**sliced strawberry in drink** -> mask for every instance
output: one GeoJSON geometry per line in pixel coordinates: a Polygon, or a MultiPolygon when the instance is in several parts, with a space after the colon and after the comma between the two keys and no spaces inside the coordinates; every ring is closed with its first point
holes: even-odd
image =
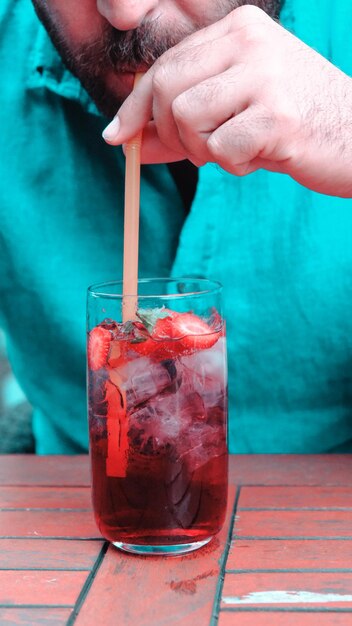
{"type": "Polygon", "coordinates": [[[132,350],[144,356],[149,355],[152,350],[151,340],[151,336],[146,327],[140,322],[129,322],[126,324],[130,324],[132,329],[130,334],[126,340],[126,349],[132,350]]]}
{"type": "Polygon", "coordinates": [[[154,360],[161,360],[189,354],[201,350],[211,348],[221,336],[223,330],[221,317],[215,309],[209,324],[193,313],[179,313],[163,307],[159,309],[139,309],[137,315],[142,322],[134,322],[135,328],[134,336],[129,342],[129,348],[143,356],[149,356],[154,360]]]}
{"type": "Polygon", "coordinates": [[[88,345],[88,365],[91,370],[95,371],[101,369],[106,364],[111,342],[112,336],[109,330],[101,326],[97,326],[91,330],[89,334],[88,345]]]}
{"type": "Polygon", "coordinates": [[[210,326],[198,316],[192,313],[183,313],[171,312],[165,317],[161,317],[157,319],[148,339],[142,342],[131,345],[134,350],[139,353],[157,360],[164,359],[190,354],[197,351],[211,348],[217,341],[221,335],[221,329],[215,330],[214,326],[210,326]]]}
{"type": "Polygon", "coordinates": [[[125,362],[126,341],[117,339],[112,341],[111,344],[109,353],[108,362],[109,367],[114,368],[118,367],[125,362]]]}
{"type": "Polygon", "coordinates": [[[142,341],[135,342],[131,342],[129,347],[139,354],[143,356],[148,356],[154,352],[157,346],[155,346],[155,342],[151,337],[147,339],[142,341]]]}
{"type": "Polygon", "coordinates": [[[192,313],[175,314],[173,318],[169,318],[168,326],[166,330],[174,340],[176,350],[179,354],[183,354],[195,351],[209,349],[216,343],[220,336],[220,331],[216,331],[209,326],[206,322],[196,315],[192,313]]]}

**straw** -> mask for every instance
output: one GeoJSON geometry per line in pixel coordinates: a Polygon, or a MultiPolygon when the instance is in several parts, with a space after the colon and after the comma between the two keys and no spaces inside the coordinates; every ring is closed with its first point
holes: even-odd
{"type": "MultiPolygon", "coordinates": [[[[124,250],[123,273],[123,297],[122,312],[123,322],[132,321],[136,320],[138,285],[138,263],[139,241],[139,221],[140,199],[140,155],[142,136],[142,131],[141,131],[127,143],[125,150],[126,160],[125,183],[124,250]]],[[[143,74],[138,73],[135,75],[134,88],[135,88],[143,74]]]]}
{"type": "MultiPolygon", "coordinates": [[[[139,230],[140,186],[140,154],[142,135],[142,131],[127,143],[125,151],[126,157],[125,188],[124,246],[122,318],[124,322],[136,320],[138,290],[138,264],[139,230]]],[[[120,377],[117,369],[110,373],[110,380],[106,384],[106,400],[108,404],[106,474],[110,477],[121,478],[126,477],[128,448],[128,429],[126,399],[126,395],[124,391],[124,382],[120,377]]],[[[134,83],[134,89],[142,75],[136,73],[134,83]]]]}

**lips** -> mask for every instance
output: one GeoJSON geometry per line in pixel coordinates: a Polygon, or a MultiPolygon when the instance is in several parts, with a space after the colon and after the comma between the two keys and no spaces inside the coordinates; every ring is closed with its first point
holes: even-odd
{"type": "Polygon", "coordinates": [[[133,66],[128,66],[126,65],[124,66],[118,65],[115,70],[116,74],[129,74],[144,73],[148,71],[149,67],[145,65],[133,66]]]}
{"type": "Polygon", "coordinates": [[[145,66],[133,67],[122,66],[115,69],[115,71],[109,71],[107,78],[107,83],[110,89],[115,90],[119,93],[125,97],[132,91],[134,82],[135,74],[138,73],[143,73],[150,69],[145,66]]]}

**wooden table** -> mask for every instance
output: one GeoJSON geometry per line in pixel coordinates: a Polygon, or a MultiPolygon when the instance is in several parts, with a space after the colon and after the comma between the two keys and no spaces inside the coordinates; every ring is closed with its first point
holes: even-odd
{"type": "Polygon", "coordinates": [[[203,549],[184,557],[139,557],[123,554],[102,540],[94,524],[90,504],[88,459],[84,456],[35,457],[10,455],[0,457],[0,624],[28,626],[165,626],[352,626],[352,455],[326,456],[235,456],[231,458],[229,509],[225,527],[219,536],[203,549]]]}

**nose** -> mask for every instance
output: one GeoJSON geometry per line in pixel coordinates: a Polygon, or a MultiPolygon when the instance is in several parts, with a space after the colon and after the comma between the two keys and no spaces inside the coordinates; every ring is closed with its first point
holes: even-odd
{"type": "Polygon", "coordinates": [[[100,14],[108,20],[113,27],[119,30],[132,30],[138,27],[146,16],[151,15],[153,11],[159,3],[159,0],[97,0],[97,8],[100,14]]]}

